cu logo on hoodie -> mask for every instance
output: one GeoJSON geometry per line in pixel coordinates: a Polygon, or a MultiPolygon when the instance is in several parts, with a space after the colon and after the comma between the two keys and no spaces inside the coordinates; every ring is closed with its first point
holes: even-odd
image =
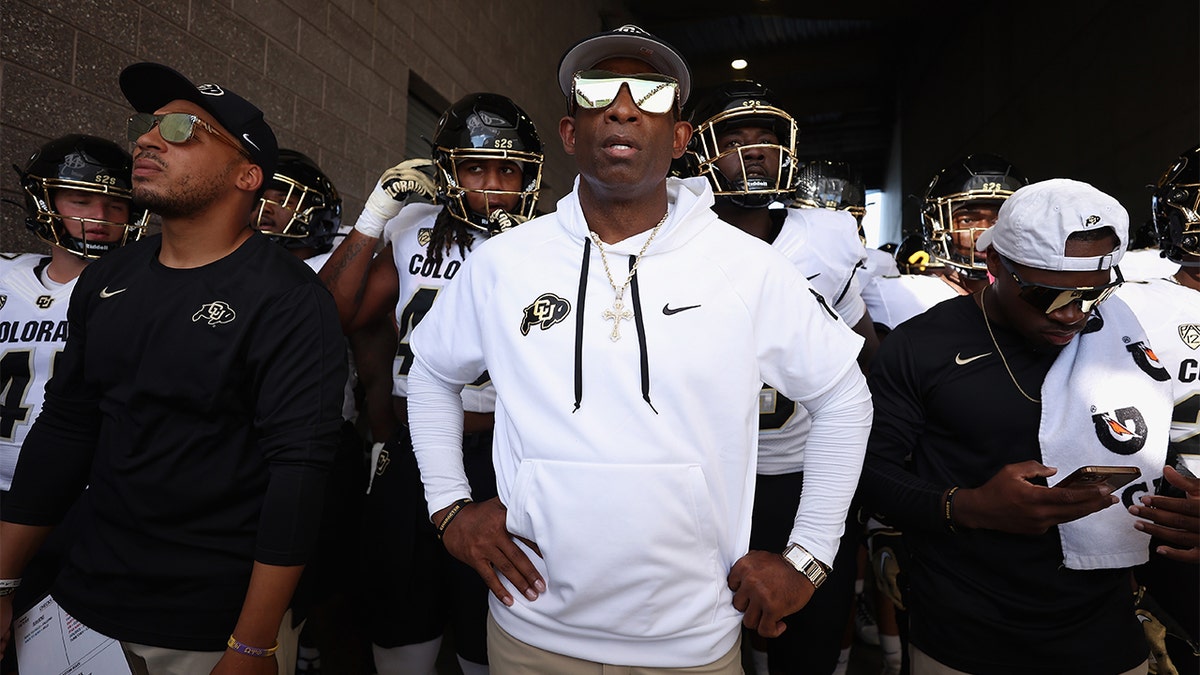
{"type": "Polygon", "coordinates": [[[193,322],[207,321],[208,325],[213,326],[232,322],[236,317],[234,310],[226,303],[222,301],[215,301],[203,305],[192,317],[193,322]]]}
{"type": "Polygon", "coordinates": [[[547,330],[554,324],[562,322],[570,312],[570,304],[567,300],[552,293],[543,293],[535,301],[524,309],[524,314],[521,326],[521,334],[526,337],[531,329],[535,324],[543,330],[547,330]]]}
{"type": "Polygon", "coordinates": [[[1154,380],[1162,382],[1170,379],[1170,375],[1149,346],[1140,341],[1125,345],[1138,367],[1151,376],[1154,380]]]}
{"type": "Polygon", "coordinates": [[[1134,407],[1117,408],[1111,412],[1101,412],[1092,415],[1096,435],[1103,446],[1115,454],[1126,456],[1136,454],[1145,446],[1147,425],[1140,411],[1134,407]]]}

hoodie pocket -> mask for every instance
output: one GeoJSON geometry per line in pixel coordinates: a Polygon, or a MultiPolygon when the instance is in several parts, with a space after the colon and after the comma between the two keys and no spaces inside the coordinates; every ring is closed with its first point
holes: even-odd
{"type": "Polygon", "coordinates": [[[720,554],[708,485],[699,465],[622,465],[536,460],[525,460],[519,469],[508,507],[509,531],[538,543],[548,590],[529,609],[585,633],[597,632],[643,639],[678,635],[716,621],[726,590],[727,569],[720,554]]]}

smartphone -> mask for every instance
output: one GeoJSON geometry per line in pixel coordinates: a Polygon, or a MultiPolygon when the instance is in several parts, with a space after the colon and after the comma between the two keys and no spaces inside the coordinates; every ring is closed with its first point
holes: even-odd
{"type": "Polygon", "coordinates": [[[1080,467],[1054,486],[1056,488],[1066,488],[1104,485],[1109,493],[1113,492],[1123,487],[1137,478],[1141,475],[1140,468],[1132,466],[1105,466],[1090,465],[1080,467]]]}

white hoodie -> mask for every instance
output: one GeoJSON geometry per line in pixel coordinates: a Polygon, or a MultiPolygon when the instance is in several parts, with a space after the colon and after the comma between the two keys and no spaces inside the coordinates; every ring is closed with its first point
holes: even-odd
{"type": "MultiPolygon", "coordinates": [[[[759,392],[765,379],[810,410],[814,421],[805,459],[806,483],[792,538],[822,561],[832,561],[861,465],[872,409],[855,359],[863,340],[821,304],[797,268],[770,246],[717,219],[706,179],[668,180],[669,217],[645,253],[624,303],[638,318],[621,324],[621,340],[611,341],[612,323],[601,316],[615,298],[574,191],[559,202],[557,213],[538,218],[478,246],[412,336],[415,361],[409,377],[410,425],[431,514],[470,493],[461,461],[461,410],[457,391],[487,369],[497,390],[494,456],[500,500],[508,507],[508,531],[538,543],[542,558],[520,544],[545,579],[547,591],[531,602],[509,587],[515,602],[510,609],[492,597],[491,610],[500,627],[523,642],[561,654],[603,663],[657,667],[689,667],[712,662],[732,649],[741,626],[726,579],[732,565],[747,552],[755,475],[759,392]]],[[[604,248],[618,286],[650,233],[645,232],[604,248]]]]}

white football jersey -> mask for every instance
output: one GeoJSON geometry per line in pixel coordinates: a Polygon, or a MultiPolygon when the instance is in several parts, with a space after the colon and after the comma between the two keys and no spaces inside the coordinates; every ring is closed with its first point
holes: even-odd
{"type": "MultiPolygon", "coordinates": [[[[407,376],[412,364],[413,355],[410,343],[413,330],[428,312],[446,284],[457,274],[465,258],[457,243],[436,262],[427,258],[428,248],[435,221],[442,208],[438,205],[414,202],[404,206],[399,215],[388,222],[385,235],[390,243],[399,281],[399,292],[395,315],[398,338],[398,345],[393,368],[393,396],[407,398],[407,376]]],[[[462,394],[464,411],[489,413],[495,411],[495,391],[486,373],[479,380],[464,387],[462,394]]],[[[471,230],[473,248],[487,239],[482,232],[471,230]]]]}
{"type": "MultiPolygon", "coordinates": [[[[772,247],[784,254],[808,280],[813,287],[848,326],[853,326],[867,313],[856,272],[865,264],[867,253],[857,234],[856,220],[848,212],[823,209],[789,209],[781,231],[772,243],[772,247]]],[[[795,471],[811,428],[811,419],[804,407],[784,397],[770,386],[763,386],[759,401],[759,455],[758,474],[776,475],[795,471]]]]}
{"type": "Polygon", "coordinates": [[[1145,330],[1154,353],[1172,378],[1174,402],[1171,430],[1171,444],[1185,444],[1188,454],[1200,454],[1200,291],[1183,286],[1169,279],[1160,278],[1139,282],[1126,282],[1116,293],[1132,309],[1145,330]]]}
{"type": "Polygon", "coordinates": [[[870,292],[863,295],[873,321],[892,330],[905,321],[948,299],[954,298],[962,294],[953,286],[937,275],[891,275],[874,278],[870,292]]]}
{"type": "Polygon", "coordinates": [[[4,255],[0,256],[0,491],[9,489],[21,446],[44,401],[44,387],[52,374],[54,360],[65,344],[68,328],[66,315],[70,297],[75,285],[75,279],[54,290],[48,290],[37,274],[50,261],[49,257],[36,254],[4,255]]]}
{"type": "Polygon", "coordinates": [[[1125,279],[1131,281],[1158,279],[1172,276],[1179,268],[1178,263],[1173,262],[1162,256],[1159,248],[1145,248],[1128,251],[1122,256],[1119,266],[1125,279]]]}

